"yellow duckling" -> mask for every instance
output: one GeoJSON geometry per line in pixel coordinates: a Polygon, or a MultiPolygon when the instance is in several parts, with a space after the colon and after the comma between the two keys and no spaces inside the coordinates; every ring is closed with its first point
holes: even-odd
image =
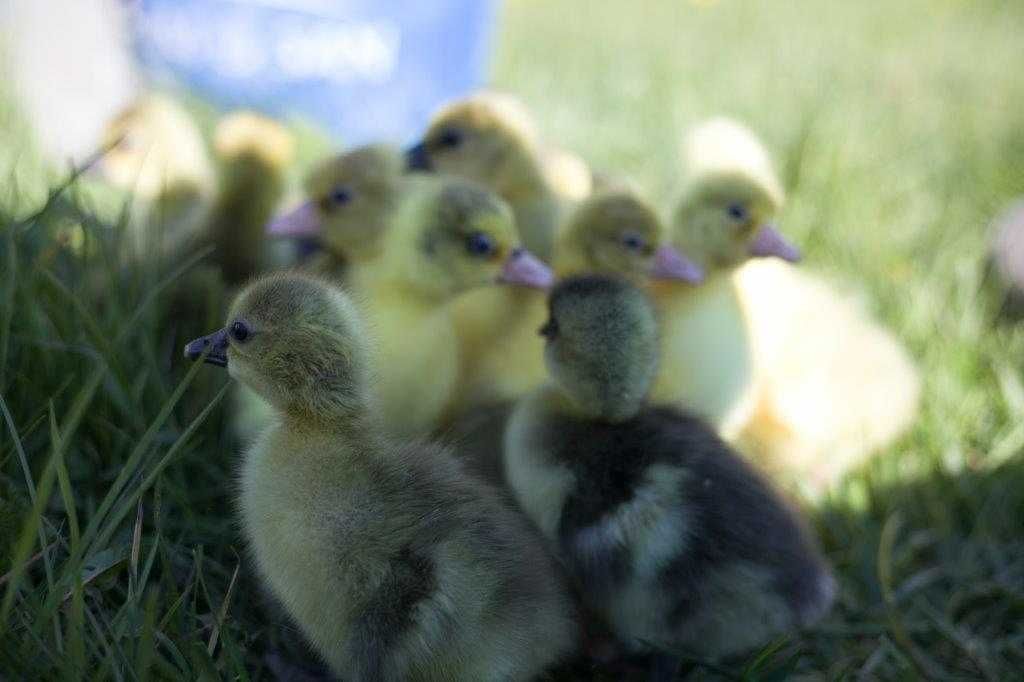
{"type": "Polygon", "coordinates": [[[402,199],[389,229],[384,233],[382,257],[353,268],[350,277],[351,287],[365,303],[367,315],[379,338],[381,363],[379,383],[383,412],[390,428],[400,435],[423,435],[434,429],[452,398],[460,368],[459,348],[452,308],[457,297],[472,290],[500,283],[507,286],[546,289],[551,283],[551,271],[528,252],[519,248],[511,211],[500,198],[483,188],[464,179],[429,179],[420,183],[402,199]]]}
{"type": "Polygon", "coordinates": [[[573,605],[557,568],[524,518],[503,503],[497,492],[465,475],[445,449],[425,443],[395,443],[386,439],[373,395],[372,347],[353,303],[340,290],[304,275],[271,275],[248,287],[233,305],[224,329],[187,345],[186,356],[226,367],[232,376],[261,394],[273,407],[278,419],[245,454],[240,479],[239,512],[259,573],[335,674],[348,681],[529,681],[573,651],[578,637],[573,605]]]}
{"type": "MultiPolygon", "coordinates": [[[[482,92],[443,106],[434,116],[421,142],[407,151],[408,168],[415,170],[427,170],[464,177],[480,182],[504,198],[511,206],[525,246],[543,260],[550,261],[557,227],[568,206],[568,197],[560,197],[552,181],[553,177],[564,176],[567,193],[575,200],[581,192],[578,177],[579,166],[565,155],[554,153],[547,155],[551,161],[547,166],[534,121],[521,102],[506,93],[482,92]]],[[[589,193],[589,182],[581,191],[589,193]]]]}
{"type": "Polygon", "coordinates": [[[380,143],[356,148],[323,161],[310,173],[305,186],[306,199],[296,207],[274,219],[266,228],[271,235],[293,237],[316,236],[326,252],[327,259],[317,267],[328,272],[344,263],[355,265],[373,260],[381,255],[385,232],[393,220],[403,196],[417,181],[405,174],[404,158],[398,149],[380,143]]]}
{"type": "Polygon", "coordinates": [[[690,172],[671,222],[671,242],[704,269],[705,283],[697,288],[655,283],[653,292],[663,323],[661,369],[651,397],[656,402],[684,406],[707,418],[729,439],[746,423],[754,407],[753,363],[749,325],[734,278],[735,271],[752,257],[775,256],[791,262],[799,259],[799,251],[786,241],[770,222],[783,201],[782,190],[759,141],[743,126],[718,118],[697,128],[688,138],[686,155],[690,172]]]}
{"type": "Polygon", "coordinates": [[[151,253],[154,248],[163,253],[175,252],[200,235],[213,203],[216,190],[216,173],[199,130],[189,113],[170,97],[154,94],[140,98],[115,117],[108,125],[103,136],[103,147],[110,149],[92,168],[97,174],[112,185],[124,191],[133,193],[133,213],[127,223],[127,244],[131,255],[136,256],[151,253]]]}
{"type": "Polygon", "coordinates": [[[237,111],[224,116],[218,123],[214,133],[213,145],[218,165],[218,190],[206,228],[205,241],[215,245],[214,258],[226,283],[230,285],[241,284],[272,264],[272,256],[268,251],[263,228],[273,214],[286,189],[286,172],[294,160],[295,144],[292,134],[280,123],[252,111],[237,111]]]}
{"type": "Polygon", "coordinates": [[[712,660],[746,651],[816,622],[829,610],[835,595],[835,581],[801,520],[774,491],[700,419],[670,407],[646,407],[646,397],[657,373],[659,323],[652,305],[641,291],[623,280],[587,275],[562,281],[550,295],[550,317],[541,332],[547,338],[545,354],[551,380],[517,404],[505,435],[506,477],[521,507],[553,545],[580,588],[585,606],[600,614],[627,649],[653,654],[651,680],[675,680],[680,653],[712,660]]]}

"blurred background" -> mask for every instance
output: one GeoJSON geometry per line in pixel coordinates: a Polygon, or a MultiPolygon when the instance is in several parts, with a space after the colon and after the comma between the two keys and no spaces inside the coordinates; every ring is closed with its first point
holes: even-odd
{"type": "MultiPolygon", "coordinates": [[[[701,669],[698,678],[753,679],[1012,679],[1024,666],[1024,332],[1002,314],[1005,283],[992,282],[990,239],[999,217],[1024,191],[1024,4],[1016,0],[924,0],[823,3],[812,0],[660,0],[641,3],[508,0],[373,3],[353,0],[5,0],[0,6],[0,235],[36,234],[106,221],[83,190],[74,211],[50,211],[70,169],[101,147],[105,122],[141,93],[156,89],[183,101],[208,140],[218,114],[244,106],[278,117],[298,136],[298,162],[289,170],[293,190],[311,163],[338,149],[378,139],[403,144],[418,137],[438,103],[488,85],[516,94],[535,112],[543,137],[579,154],[594,166],[633,178],[665,209],[679,185],[678,143],[685,128],[711,115],[732,115],[758,132],[773,155],[789,197],[779,221],[806,255],[804,266],[851,292],[908,346],[924,380],[921,415],[911,432],[857,471],[814,510],[814,523],[842,582],[837,610],[820,629],[723,670],[701,669]]],[[[9,435],[0,439],[0,471],[23,496],[56,451],[66,459],[78,501],[54,500],[50,512],[77,506],[86,517],[100,507],[127,459],[140,467],[116,498],[125,512],[94,533],[83,648],[110,670],[157,664],[167,677],[232,676],[256,669],[278,642],[281,619],[237,594],[225,619],[232,590],[257,590],[245,573],[232,589],[242,547],[230,517],[224,417],[217,408],[197,430],[188,430],[221,385],[200,375],[183,400],[174,389],[187,370],[174,361],[149,312],[131,313],[147,301],[146,272],[81,307],[48,276],[52,254],[42,242],[17,252],[5,244],[0,317],[0,388],[9,435]],[[139,542],[157,569],[159,590],[140,589],[139,542]],[[117,381],[92,378],[95,355],[119,367],[117,381]],[[171,451],[166,470],[145,468],[171,451]]],[[[1,612],[44,624],[0,653],[0,663],[36,658],[57,671],[65,644],[48,624],[59,615],[59,573],[31,576],[37,591],[1,612]]]]}

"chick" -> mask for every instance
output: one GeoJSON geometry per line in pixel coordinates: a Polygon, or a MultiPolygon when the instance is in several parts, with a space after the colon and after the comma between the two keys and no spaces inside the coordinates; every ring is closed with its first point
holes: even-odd
{"type": "Polygon", "coordinates": [[[753,371],[750,331],[733,276],[737,269],[753,257],[775,256],[794,263],[800,252],[787,241],[770,222],[783,201],[782,191],[762,146],[749,131],[735,123],[717,119],[698,127],[688,138],[686,152],[690,173],[672,218],[670,242],[696,262],[705,274],[704,284],[698,288],[655,284],[653,292],[664,323],[660,373],[652,394],[656,402],[685,406],[715,424],[726,437],[733,437],[746,422],[754,406],[753,371]]]}
{"type": "Polygon", "coordinates": [[[406,189],[415,182],[404,174],[404,160],[400,151],[387,145],[377,144],[356,148],[323,161],[310,173],[305,186],[306,200],[270,223],[267,228],[271,235],[299,237],[316,236],[330,258],[319,266],[328,271],[344,262],[351,264],[367,262],[381,256],[383,237],[395,214],[406,189]]]}
{"type": "MultiPolygon", "coordinates": [[[[460,298],[455,309],[462,369],[456,394],[454,438],[465,446],[480,473],[493,482],[502,480],[501,462],[490,459],[501,449],[493,446],[508,410],[500,409],[539,385],[546,377],[542,342],[536,333],[547,315],[546,291],[516,287],[482,289],[460,298]]],[[[559,276],[586,273],[608,273],[630,278],[637,282],[663,279],[696,283],[700,275],[699,269],[664,241],[664,228],[653,208],[639,195],[627,189],[597,193],[580,204],[560,231],[554,258],[554,269],[559,276]]]]}
{"type": "Polygon", "coordinates": [[[544,289],[551,285],[551,273],[545,265],[519,246],[510,209],[500,198],[475,183],[455,178],[426,178],[404,196],[385,235],[381,257],[353,268],[348,281],[363,302],[366,313],[378,336],[380,345],[379,389],[388,426],[398,435],[423,435],[435,428],[453,396],[459,371],[459,350],[452,305],[463,293],[495,285],[544,289]]]}
{"type": "MultiPolygon", "coordinates": [[[[509,94],[482,92],[443,106],[434,116],[421,142],[407,150],[408,167],[415,170],[428,170],[465,177],[480,182],[503,197],[512,207],[525,246],[543,260],[550,261],[557,227],[570,203],[566,197],[560,197],[552,183],[553,177],[578,175],[578,165],[556,154],[550,155],[552,162],[545,168],[544,153],[533,119],[523,104],[509,94]],[[565,171],[571,164],[576,170],[565,171]]],[[[567,179],[568,191],[575,198],[580,192],[578,179],[567,179]]]]}
{"type": "Polygon", "coordinates": [[[115,187],[133,194],[133,213],[127,222],[129,255],[136,257],[150,253],[154,248],[163,253],[175,253],[199,234],[212,206],[216,189],[216,173],[199,130],[189,113],[167,95],[152,94],[141,98],[117,115],[108,125],[103,136],[103,147],[109,149],[91,170],[115,187]]]}
{"type": "Polygon", "coordinates": [[[444,449],[424,443],[394,443],[385,438],[373,393],[372,345],[352,301],[340,290],[305,275],[271,275],[248,287],[233,304],[224,329],[188,344],[185,355],[228,368],[230,375],[260,393],[273,407],[279,418],[245,454],[240,479],[239,512],[259,573],[336,674],[347,680],[529,680],[573,651],[576,640],[574,608],[554,564],[524,518],[505,506],[491,489],[467,477],[444,449]]]}
{"type": "Polygon", "coordinates": [[[214,133],[214,149],[218,163],[219,186],[202,242],[214,244],[214,258],[226,283],[233,286],[244,282],[272,264],[276,264],[265,240],[264,226],[273,214],[285,191],[287,170],[294,161],[295,143],[292,134],[280,123],[251,111],[237,111],[224,116],[218,123],[214,133]]]}
{"type": "Polygon", "coordinates": [[[674,679],[673,656],[689,653],[710,660],[739,653],[817,621],[827,612],[834,598],[835,582],[800,519],[701,419],[671,407],[647,407],[646,398],[656,374],[659,350],[657,317],[645,294],[623,280],[590,275],[563,281],[551,292],[549,320],[540,332],[547,338],[545,356],[552,381],[519,402],[505,434],[506,476],[521,506],[553,544],[579,584],[587,606],[601,615],[627,648],[656,653],[657,679],[674,679]]]}

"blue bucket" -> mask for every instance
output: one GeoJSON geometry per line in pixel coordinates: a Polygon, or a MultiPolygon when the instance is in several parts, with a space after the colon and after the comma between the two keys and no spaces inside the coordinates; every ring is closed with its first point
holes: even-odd
{"type": "Polygon", "coordinates": [[[498,0],[394,0],[386,3],[369,0],[136,0],[131,16],[136,50],[145,72],[156,81],[181,85],[225,108],[251,107],[282,117],[298,115],[316,122],[349,145],[382,139],[403,142],[414,139],[438,104],[481,87],[485,78],[498,0]]]}

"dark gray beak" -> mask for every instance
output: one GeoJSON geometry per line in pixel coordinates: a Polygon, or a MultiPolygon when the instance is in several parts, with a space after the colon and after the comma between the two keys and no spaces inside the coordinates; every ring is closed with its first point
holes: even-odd
{"type": "Polygon", "coordinates": [[[201,359],[205,362],[221,367],[227,367],[228,361],[226,353],[228,346],[228,341],[227,328],[196,339],[190,342],[185,346],[184,355],[187,359],[194,360],[201,359]]]}
{"type": "Polygon", "coordinates": [[[408,148],[405,153],[406,169],[410,171],[431,171],[432,169],[429,158],[424,143],[420,142],[408,148]]]}

